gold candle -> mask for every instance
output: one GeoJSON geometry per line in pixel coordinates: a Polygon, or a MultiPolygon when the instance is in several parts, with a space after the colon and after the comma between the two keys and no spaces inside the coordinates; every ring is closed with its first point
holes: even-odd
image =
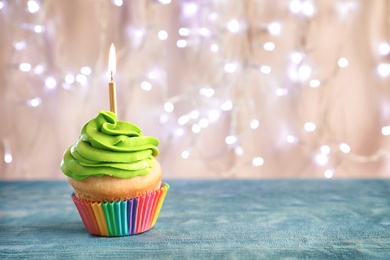
{"type": "Polygon", "coordinates": [[[110,47],[109,56],[108,67],[108,71],[110,75],[109,90],[110,107],[110,111],[116,114],[117,109],[116,100],[116,92],[115,83],[113,77],[114,74],[116,70],[116,56],[115,47],[113,43],[112,43],[110,47]]]}

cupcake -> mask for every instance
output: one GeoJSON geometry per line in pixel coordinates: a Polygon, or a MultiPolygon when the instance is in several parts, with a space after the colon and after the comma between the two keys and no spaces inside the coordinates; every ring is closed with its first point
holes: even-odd
{"type": "Polygon", "coordinates": [[[166,194],[169,188],[168,184],[162,182],[162,171],[159,163],[155,158],[159,153],[158,147],[159,142],[156,138],[142,135],[141,129],[132,123],[117,120],[116,114],[108,111],[100,111],[99,115],[85,124],[78,139],[75,144],[68,148],[63,157],[61,168],[74,190],[72,197],[85,227],[90,234],[101,236],[119,236],[132,235],[144,232],[152,228],[155,224],[166,194]]]}

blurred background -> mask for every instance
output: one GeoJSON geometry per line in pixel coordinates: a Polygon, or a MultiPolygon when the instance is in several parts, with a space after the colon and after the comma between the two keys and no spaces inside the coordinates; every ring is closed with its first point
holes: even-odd
{"type": "Polygon", "coordinates": [[[114,42],[117,53],[117,71],[114,77],[117,86],[118,118],[140,125],[144,135],[157,136],[161,141],[159,161],[162,165],[165,178],[386,178],[390,176],[389,154],[390,146],[390,2],[385,0],[368,1],[358,0],[152,0],[131,1],[121,0],[0,0],[0,125],[0,179],[66,179],[59,167],[64,152],[77,138],[83,125],[103,110],[109,110],[108,86],[109,78],[107,71],[109,47],[114,42]]]}

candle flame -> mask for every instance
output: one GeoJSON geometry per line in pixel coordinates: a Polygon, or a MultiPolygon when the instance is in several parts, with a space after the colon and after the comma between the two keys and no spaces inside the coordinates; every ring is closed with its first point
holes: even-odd
{"type": "Polygon", "coordinates": [[[112,82],[113,78],[113,75],[116,71],[116,53],[114,44],[112,43],[110,47],[109,55],[108,66],[108,71],[110,75],[111,79],[112,82]]]}

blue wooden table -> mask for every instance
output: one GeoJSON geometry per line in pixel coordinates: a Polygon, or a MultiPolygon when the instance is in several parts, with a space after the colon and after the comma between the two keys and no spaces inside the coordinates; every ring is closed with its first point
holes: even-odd
{"type": "Polygon", "coordinates": [[[112,238],[91,236],[85,229],[71,199],[72,190],[66,181],[0,182],[0,259],[11,259],[24,257],[30,259],[115,257],[156,259],[210,259],[301,259],[305,258],[318,259],[373,259],[377,258],[390,259],[390,180],[234,180],[214,181],[166,180],[171,185],[155,228],[140,235],[112,238]]]}

